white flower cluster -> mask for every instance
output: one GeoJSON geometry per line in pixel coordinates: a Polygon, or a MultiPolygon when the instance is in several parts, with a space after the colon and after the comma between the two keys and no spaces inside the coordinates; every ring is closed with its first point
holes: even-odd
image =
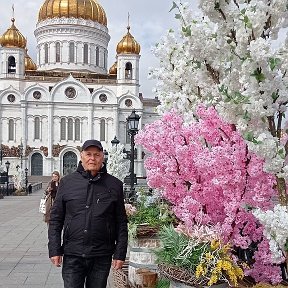
{"type": "Polygon", "coordinates": [[[287,0],[216,1],[206,0],[199,0],[199,4],[202,14],[190,8],[188,3],[174,2],[174,10],[180,21],[179,31],[170,31],[162,39],[154,49],[154,53],[160,61],[160,67],[151,71],[151,77],[157,79],[156,94],[161,102],[159,113],[174,109],[184,116],[186,122],[191,122],[194,109],[200,103],[215,106],[223,119],[231,123],[235,124],[249,144],[249,148],[265,159],[265,170],[279,176],[288,179],[288,169],[285,165],[285,156],[280,141],[279,129],[283,128],[284,119],[288,97],[288,59],[287,55],[288,47],[288,40],[283,37],[277,48],[272,42],[276,39],[281,39],[278,35],[280,30],[288,25],[287,0]]]}
{"type": "Polygon", "coordinates": [[[123,151],[125,145],[119,144],[116,146],[114,146],[108,150],[107,170],[109,174],[110,174],[123,181],[126,176],[129,175],[130,164],[130,160],[124,159],[126,155],[123,151]]]}
{"type": "Polygon", "coordinates": [[[269,241],[270,249],[272,253],[275,263],[279,263],[283,262],[283,255],[285,255],[285,244],[288,238],[288,212],[287,207],[278,204],[274,206],[273,210],[264,211],[258,208],[253,211],[253,214],[259,221],[264,227],[264,235],[269,241]]]}

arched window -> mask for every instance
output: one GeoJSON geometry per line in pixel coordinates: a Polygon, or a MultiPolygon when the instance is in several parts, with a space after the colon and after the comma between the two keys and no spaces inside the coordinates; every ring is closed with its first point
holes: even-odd
{"type": "Polygon", "coordinates": [[[14,120],[12,119],[10,119],[8,123],[8,138],[9,142],[11,139],[13,142],[14,138],[14,120]]]}
{"type": "Polygon", "coordinates": [[[99,47],[96,47],[96,66],[99,66],[99,47]]]}
{"type": "Polygon", "coordinates": [[[68,140],[73,140],[73,120],[74,119],[70,118],[68,120],[68,140]]]}
{"type": "Polygon", "coordinates": [[[60,127],[61,125],[60,130],[60,140],[66,140],[66,121],[63,117],[61,120],[60,127]]]}
{"type": "Polygon", "coordinates": [[[105,141],[105,121],[103,118],[100,122],[100,141],[105,141]]]}
{"type": "Polygon", "coordinates": [[[88,64],[88,44],[84,44],[83,53],[83,60],[84,64],[88,64]]]}
{"type": "Polygon", "coordinates": [[[34,139],[40,139],[40,119],[39,117],[35,117],[34,122],[34,139]]]}
{"type": "Polygon", "coordinates": [[[132,79],[132,64],[129,62],[127,62],[125,66],[125,79],[132,79]]]}
{"type": "Polygon", "coordinates": [[[45,63],[48,63],[48,46],[47,42],[44,46],[45,59],[45,63]]]}
{"type": "Polygon", "coordinates": [[[8,59],[8,73],[16,73],[16,64],[15,57],[13,56],[9,56],[8,59]]]}
{"type": "Polygon", "coordinates": [[[55,53],[56,53],[55,58],[56,58],[56,62],[59,63],[60,61],[60,43],[58,42],[56,42],[55,53]]]}
{"type": "Polygon", "coordinates": [[[80,141],[80,121],[79,119],[75,119],[75,140],[80,141]]]}
{"type": "Polygon", "coordinates": [[[72,42],[70,42],[69,47],[69,61],[70,63],[74,63],[75,61],[75,44],[72,42]]]}

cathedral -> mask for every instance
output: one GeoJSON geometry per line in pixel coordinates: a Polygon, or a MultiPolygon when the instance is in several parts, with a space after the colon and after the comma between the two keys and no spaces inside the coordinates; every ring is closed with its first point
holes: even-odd
{"type": "MultiPolygon", "coordinates": [[[[51,175],[51,171],[58,170],[63,176],[75,170],[80,157],[81,145],[85,140],[94,138],[100,140],[104,148],[108,150],[115,135],[126,150],[130,150],[130,140],[126,120],[133,110],[140,116],[139,129],[158,118],[155,108],[159,103],[157,99],[144,98],[139,90],[140,45],[131,34],[129,24],[116,48],[116,60],[112,67],[107,67],[108,53],[107,49],[110,38],[105,10],[96,0],[45,0],[39,9],[38,20],[34,34],[37,42],[37,58],[34,62],[27,52],[27,40],[17,27],[14,16],[11,20],[10,26],[0,39],[0,114],[1,166],[6,172],[5,163],[10,162],[10,176],[19,167],[28,169],[28,175],[51,175]]],[[[143,166],[144,154],[140,146],[135,148],[135,172],[138,177],[146,176],[143,166]]]]}

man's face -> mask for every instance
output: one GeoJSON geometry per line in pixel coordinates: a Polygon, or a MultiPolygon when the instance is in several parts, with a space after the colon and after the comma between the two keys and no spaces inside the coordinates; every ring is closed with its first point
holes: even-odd
{"type": "Polygon", "coordinates": [[[94,146],[90,146],[85,150],[81,152],[81,157],[82,165],[87,172],[87,170],[91,171],[92,176],[93,175],[96,175],[100,170],[101,169],[104,158],[104,153],[98,148],[94,146]]]}

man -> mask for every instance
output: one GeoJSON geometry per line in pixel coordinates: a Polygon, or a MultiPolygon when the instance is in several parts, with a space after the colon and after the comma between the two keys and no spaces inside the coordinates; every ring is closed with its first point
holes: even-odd
{"type": "Polygon", "coordinates": [[[76,171],[66,176],[61,179],[55,201],[52,209],[48,233],[49,242],[48,245],[50,259],[55,266],[60,267],[62,263],[62,254],[63,256],[63,262],[62,275],[65,288],[83,288],[85,283],[85,288],[106,288],[111,262],[114,269],[120,269],[124,262],[126,255],[128,238],[127,227],[127,217],[125,211],[123,196],[123,183],[118,179],[107,173],[104,161],[104,157],[103,148],[100,142],[96,140],[88,140],[82,145],[81,160],[76,171]],[[61,239],[63,229],[63,240],[61,246],[61,239]]]}

